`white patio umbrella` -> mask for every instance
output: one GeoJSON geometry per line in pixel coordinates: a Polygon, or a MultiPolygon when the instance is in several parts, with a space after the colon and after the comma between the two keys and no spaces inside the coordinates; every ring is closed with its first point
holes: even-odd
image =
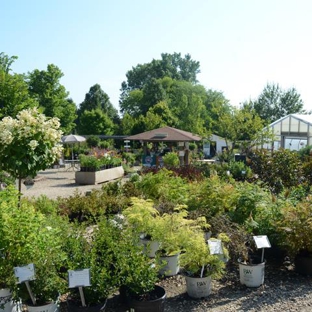
{"type": "MultiPolygon", "coordinates": [[[[73,144],[82,142],[86,141],[86,138],[82,136],[70,134],[71,135],[66,135],[61,138],[63,144],[73,144]]],[[[72,149],[72,160],[74,160],[73,150],[73,146],[72,149]]]]}

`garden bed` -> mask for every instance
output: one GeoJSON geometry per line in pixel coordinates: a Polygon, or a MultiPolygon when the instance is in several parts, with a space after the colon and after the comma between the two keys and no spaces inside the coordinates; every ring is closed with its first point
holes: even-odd
{"type": "Polygon", "coordinates": [[[118,166],[118,167],[111,168],[103,170],[93,172],[89,172],[77,171],[75,174],[75,180],[76,184],[83,185],[94,185],[102,183],[120,178],[124,176],[124,170],[122,166],[118,166]]]}

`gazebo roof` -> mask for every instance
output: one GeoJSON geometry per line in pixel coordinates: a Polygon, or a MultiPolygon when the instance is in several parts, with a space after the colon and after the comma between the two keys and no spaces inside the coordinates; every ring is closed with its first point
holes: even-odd
{"type": "Polygon", "coordinates": [[[181,142],[200,141],[202,138],[189,132],[166,126],[167,127],[164,127],[145,132],[127,137],[126,136],[125,140],[135,140],[153,142],[181,142]]]}

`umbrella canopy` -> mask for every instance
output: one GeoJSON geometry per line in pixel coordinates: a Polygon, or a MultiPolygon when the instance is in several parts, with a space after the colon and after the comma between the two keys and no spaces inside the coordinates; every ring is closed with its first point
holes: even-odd
{"type": "Polygon", "coordinates": [[[66,135],[61,138],[63,144],[64,143],[72,144],[86,141],[86,138],[82,136],[70,134],[71,135],[66,135]]]}
{"type": "MultiPolygon", "coordinates": [[[[61,138],[63,144],[73,144],[82,142],[86,141],[86,138],[78,135],[69,134],[71,135],[66,135],[61,138]]],[[[74,160],[73,147],[72,148],[72,160],[74,160]]]]}

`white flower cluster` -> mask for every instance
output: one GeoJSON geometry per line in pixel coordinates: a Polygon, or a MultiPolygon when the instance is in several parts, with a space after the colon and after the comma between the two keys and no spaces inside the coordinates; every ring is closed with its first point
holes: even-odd
{"type": "Polygon", "coordinates": [[[39,113],[38,108],[24,109],[17,115],[16,119],[9,117],[4,117],[0,122],[0,153],[5,154],[12,154],[12,147],[14,147],[14,155],[8,155],[6,156],[18,158],[19,148],[25,156],[25,150],[28,155],[33,155],[40,154],[41,160],[44,159],[48,162],[54,161],[59,158],[62,152],[62,145],[60,144],[62,135],[62,131],[59,130],[60,124],[58,118],[48,118],[43,114],[39,113]]]}

